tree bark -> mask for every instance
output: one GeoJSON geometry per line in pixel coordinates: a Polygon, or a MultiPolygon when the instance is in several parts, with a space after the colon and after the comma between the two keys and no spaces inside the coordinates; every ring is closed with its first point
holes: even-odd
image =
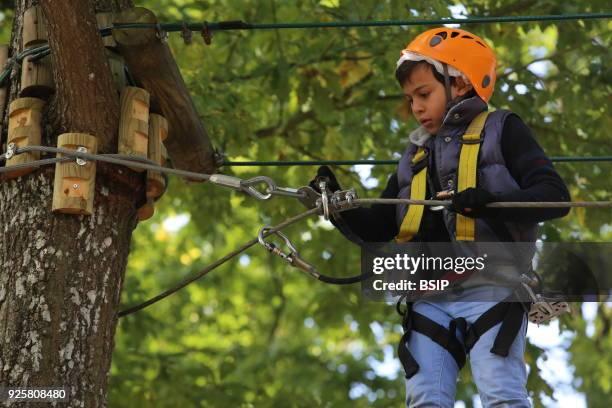
{"type": "MultiPolygon", "coordinates": [[[[93,216],[76,216],[51,213],[54,166],[46,167],[26,176],[0,183],[0,387],[68,387],[69,402],[58,406],[81,407],[106,407],[106,389],[117,320],[116,316],[130,244],[131,234],[137,223],[136,208],[144,193],[143,175],[118,166],[108,166],[98,163],[93,216]]],[[[116,143],[116,131],[118,124],[118,99],[105,61],[103,45],[95,30],[94,11],[115,11],[120,6],[132,6],[127,0],[96,0],[77,2],[66,0],[42,0],[41,5],[47,16],[57,94],[47,103],[51,107],[46,114],[44,144],[55,145],[58,134],[68,131],[90,133],[105,141],[100,152],[112,151],[116,143]]],[[[30,0],[16,0],[11,55],[20,52],[22,17],[24,10],[37,2],[30,0]]],[[[19,70],[13,70],[11,77],[10,101],[19,96],[19,70]]],[[[50,406],[32,403],[19,406],[50,406]]]]}

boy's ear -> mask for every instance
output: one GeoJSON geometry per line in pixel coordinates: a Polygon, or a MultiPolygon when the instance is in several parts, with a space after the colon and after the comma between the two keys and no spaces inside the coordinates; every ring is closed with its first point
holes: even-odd
{"type": "Polygon", "coordinates": [[[473,85],[462,77],[455,77],[454,84],[454,86],[456,89],[457,96],[463,96],[473,89],[473,85]]]}

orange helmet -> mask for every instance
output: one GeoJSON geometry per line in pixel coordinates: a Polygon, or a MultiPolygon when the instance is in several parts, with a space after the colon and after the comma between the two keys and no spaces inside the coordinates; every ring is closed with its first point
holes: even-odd
{"type": "Polygon", "coordinates": [[[476,92],[484,101],[488,102],[493,92],[496,79],[496,58],[492,49],[479,37],[467,31],[455,28],[440,27],[428,30],[417,36],[401,53],[399,64],[404,60],[414,58],[403,58],[411,54],[417,54],[425,60],[429,58],[439,61],[448,65],[450,70],[454,68],[462,73],[472,84],[476,92]]]}

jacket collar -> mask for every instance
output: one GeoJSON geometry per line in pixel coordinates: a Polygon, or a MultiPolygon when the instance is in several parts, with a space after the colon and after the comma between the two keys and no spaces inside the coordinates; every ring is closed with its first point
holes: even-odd
{"type": "Polygon", "coordinates": [[[466,126],[479,114],[487,109],[487,104],[478,96],[474,96],[469,98],[460,100],[460,101],[454,104],[448,109],[438,133],[440,133],[444,128],[461,127],[466,126]]]}

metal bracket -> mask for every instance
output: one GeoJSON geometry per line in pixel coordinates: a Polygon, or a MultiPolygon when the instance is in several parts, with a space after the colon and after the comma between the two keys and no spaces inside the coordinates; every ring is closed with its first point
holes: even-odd
{"type": "Polygon", "coordinates": [[[538,325],[550,321],[562,314],[572,312],[567,302],[559,300],[548,299],[534,292],[529,284],[522,282],[521,284],[533,302],[528,313],[528,317],[529,321],[538,325]]]}
{"type": "Polygon", "coordinates": [[[338,191],[334,192],[331,198],[331,203],[334,210],[344,210],[356,207],[353,201],[358,198],[355,189],[351,188],[352,189],[338,191]]]}
{"type": "Polygon", "coordinates": [[[16,153],[17,146],[14,142],[13,143],[9,143],[7,147],[7,151],[5,154],[5,156],[6,160],[11,159],[16,153]]]}
{"type": "MultiPolygon", "coordinates": [[[[76,160],[76,164],[80,166],[83,166],[87,164],[87,160],[86,159],[77,157],[76,160]]],[[[83,146],[78,146],[80,147],[77,147],[76,151],[80,153],[87,153],[87,148],[83,146]]]]}
{"type": "Polygon", "coordinates": [[[181,33],[181,37],[183,38],[184,42],[186,45],[190,45],[192,42],[192,32],[188,27],[186,22],[184,21],[182,26],[181,33]]]}
{"type": "Polygon", "coordinates": [[[318,200],[321,198],[321,195],[317,192],[310,186],[303,186],[298,189],[298,193],[302,193],[302,196],[298,198],[298,199],[303,205],[309,209],[316,208],[318,200]]]}

